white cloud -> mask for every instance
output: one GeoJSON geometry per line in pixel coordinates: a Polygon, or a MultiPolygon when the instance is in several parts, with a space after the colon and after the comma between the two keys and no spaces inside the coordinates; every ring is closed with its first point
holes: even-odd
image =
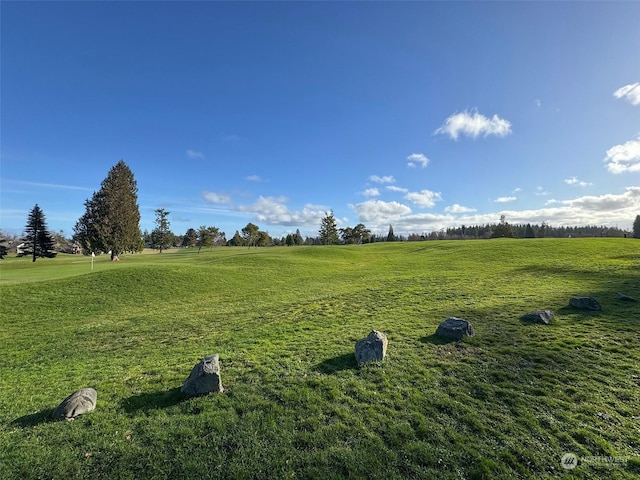
{"type": "Polygon", "coordinates": [[[187,149],[189,150],[186,150],[186,153],[189,158],[196,159],[204,159],[205,157],[203,153],[198,151],[191,150],[187,149]]]}
{"type": "Polygon", "coordinates": [[[465,111],[465,112],[453,114],[447,118],[442,126],[435,131],[435,134],[447,134],[453,139],[457,140],[458,136],[461,134],[474,138],[474,139],[481,135],[485,136],[492,135],[503,137],[511,133],[511,126],[510,122],[495,115],[489,119],[476,111],[471,112],[465,111]]]}
{"type": "Polygon", "coordinates": [[[495,203],[506,203],[511,202],[517,200],[517,197],[511,196],[502,196],[504,197],[499,197],[494,200],[495,203]]]}
{"type": "Polygon", "coordinates": [[[617,145],[607,150],[606,155],[605,162],[607,162],[607,169],[611,172],[615,174],[626,172],[635,172],[640,171],[640,135],[637,139],[629,141],[621,145],[617,145]]]}
{"type": "Polygon", "coordinates": [[[539,224],[546,222],[554,226],[595,225],[618,225],[622,228],[630,228],[632,221],[640,210],[640,186],[626,187],[623,194],[608,194],[597,196],[585,196],[563,201],[549,200],[545,208],[526,210],[505,210],[480,214],[472,211],[457,213],[458,207],[447,207],[444,214],[424,213],[413,214],[408,206],[395,202],[386,202],[372,200],[353,206],[359,216],[359,221],[365,223],[373,232],[386,233],[391,222],[396,234],[426,233],[458,225],[479,225],[497,223],[501,215],[505,215],[508,222],[515,224],[524,224],[528,223],[539,224]]]}
{"type": "Polygon", "coordinates": [[[379,196],[380,194],[379,190],[376,188],[370,188],[363,191],[362,194],[367,197],[372,197],[379,196]]]}
{"type": "Polygon", "coordinates": [[[246,177],[245,178],[245,179],[252,182],[256,182],[261,183],[266,182],[268,181],[262,178],[258,175],[251,175],[246,177]]]}
{"type": "Polygon", "coordinates": [[[229,195],[222,193],[208,192],[204,192],[202,195],[205,200],[210,203],[217,204],[224,204],[229,205],[233,202],[229,195]]]}
{"type": "Polygon", "coordinates": [[[543,186],[538,186],[535,193],[538,196],[546,196],[550,195],[550,192],[546,191],[543,186]]]}
{"type": "Polygon", "coordinates": [[[627,187],[625,193],[620,195],[610,194],[606,194],[598,196],[586,196],[571,200],[563,201],[561,203],[567,206],[577,208],[585,212],[591,212],[595,213],[610,212],[630,208],[635,208],[640,205],[640,186],[627,187]]]}
{"type": "Polygon", "coordinates": [[[319,226],[322,218],[326,215],[327,207],[309,204],[305,204],[302,210],[290,210],[286,204],[287,197],[269,197],[259,196],[254,205],[240,206],[236,209],[239,211],[253,214],[256,221],[265,223],[268,225],[293,226],[319,226]]]}
{"type": "Polygon", "coordinates": [[[564,182],[569,185],[574,185],[582,187],[590,186],[593,184],[588,182],[582,181],[580,181],[577,177],[573,176],[565,179],[564,182]]]}
{"type": "Polygon", "coordinates": [[[387,186],[386,189],[390,191],[402,193],[407,193],[408,191],[408,189],[406,188],[394,186],[387,186]]]}
{"type": "Polygon", "coordinates": [[[406,194],[404,198],[422,207],[433,207],[436,201],[441,201],[441,194],[438,192],[434,192],[425,189],[418,192],[410,192],[406,194]]]}
{"type": "Polygon", "coordinates": [[[522,191],[522,188],[518,187],[514,189],[512,193],[517,193],[522,191]]]}
{"type": "Polygon", "coordinates": [[[399,218],[411,212],[411,208],[406,205],[394,201],[390,202],[386,202],[378,200],[368,200],[353,207],[357,213],[361,222],[385,223],[399,218]]]}
{"type": "Polygon", "coordinates": [[[395,178],[392,176],[385,176],[371,175],[369,178],[370,181],[376,183],[395,183],[395,178]]]}
{"type": "Polygon", "coordinates": [[[640,210],[640,186],[626,187],[623,194],[608,194],[597,196],[584,196],[562,201],[554,200],[547,201],[547,206],[539,209],[521,210],[504,210],[479,214],[475,211],[456,204],[445,208],[443,213],[412,213],[411,208],[401,203],[370,200],[351,207],[356,211],[359,217],[357,221],[365,223],[373,232],[383,234],[387,232],[389,224],[392,224],[396,234],[426,233],[453,226],[468,225],[479,225],[497,223],[501,215],[505,215],[508,222],[515,224],[539,224],[546,222],[554,226],[595,225],[618,225],[622,228],[630,228],[632,221],[640,210]]]}
{"type": "Polygon", "coordinates": [[[443,210],[447,213],[458,214],[466,213],[469,213],[477,211],[476,209],[465,207],[461,205],[457,204],[453,204],[453,205],[448,206],[443,210]]]}
{"type": "Polygon", "coordinates": [[[95,191],[95,189],[91,188],[73,185],[63,184],[44,183],[27,181],[9,180],[10,183],[14,183],[22,185],[35,187],[40,188],[48,188],[68,190],[91,191],[95,191]]]}
{"type": "Polygon", "coordinates": [[[627,85],[620,88],[613,93],[616,98],[624,98],[629,101],[633,105],[640,105],[640,82],[635,82],[637,83],[627,85]]]}
{"type": "Polygon", "coordinates": [[[413,153],[407,157],[408,165],[408,167],[414,168],[418,165],[419,165],[423,168],[425,168],[430,160],[423,154],[419,153],[413,153]]]}

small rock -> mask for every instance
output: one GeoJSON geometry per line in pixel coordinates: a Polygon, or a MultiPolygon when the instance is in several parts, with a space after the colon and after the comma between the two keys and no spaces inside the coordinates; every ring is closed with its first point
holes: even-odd
{"type": "Polygon", "coordinates": [[[639,301],[635,298],[622,293],[617,293],[617,298],[620,300],[634,302],[639,301]]]}
{"type": "Polygon", "coordinates": [[[554,315],[552,311],[548,310],[537,310],[526,314],[522,316],[522,320],[529,321],[534,323],[549,324],[550,320],[552,319],[554,315]]]}
{"type": "Polygon", "coordinates": [[[471,324],[466,320],[454,317],[451,317],[440,324],[436,331],[436,335],[447,339],[460,340],[467,336],[474,336],[474,330],[471,324]]]}
{"type": "Polygon", "coordinates": [[[376,361],[381,361],[385,358],[388,341],[386,335],[380,331],[372,330],[368,336],[357,341],[355,347],[355,356],[358,366],[362,366],[366,363],[376,361]]]}
{"type": "Polygon", "coordinates": [[[219,360],[219,354],[213,354],[205,357],[197,364],[193,368],[188,377],[185,381],[181,389],[182,392],[190,396],[194,396],[206,394],[212,392],[223,392],[224,390],[221,382],[219,360]]]}
{"type": "Polygon", "coordinates": [[[571,297],[569,304],[573,307],[579,309],[584,309],[598,311],[596,310],[601,310],[601,306],[597,300],[591,297],[571,297]]]}
{"type": "Polygon", "coordinates": [[[97,398],[97,393],[95,389],[91,388],[83,388],[66,397],[56,408],[53,413],[53,418],[57,420],[63,420],[71,421],[78,417],[79,415],[93,411],[95,409],[97,398]]]}

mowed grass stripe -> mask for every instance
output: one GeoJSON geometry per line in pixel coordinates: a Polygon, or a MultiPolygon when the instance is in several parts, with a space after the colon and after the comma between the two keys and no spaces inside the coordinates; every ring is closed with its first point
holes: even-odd
{"type": "Polygon", "coordinates": [[[431,478],[553,478],[566,473],[559,464],[562,453],[625,457],[618,465],[579,465],[572,473],[583,478],[634,478],[640,470],[640,368],[640,305],[616,300],[618,290],[640,298],[640,245],[632,239],[537,239],[515,240],[395,243],[356,246],[253,249],[235,248],[125,256],[115,265],[98,256],[92,273],[86,257],[69,256],[33,263],[9,257],[0,263],[2,305],[0,319],[0,415],[0,477],[7,478],[342,478],[346,477],[431,478]],[[177,390],[195,362],[208,353],[220,353],[225,394],[185,400],[177,390]],[[44,418],[67,394],[86,385],[98,390],[98,409],[70,424],[44,422],[44,418]],[[373,328],[386,332],[390,343],[385,363],[355,369],[352,346],[373,328]],[[441,343],[433,335],[438,324],[450,315],[470,319],[478,335],[460,343],[441,343]],[[603,312],[579,312],[567,307],[570,295],[593,295],[603,304],[603,312]],[[557,315],[550,326],[524,324],[519,316],[536,308],[551,308],[557,315]]]}

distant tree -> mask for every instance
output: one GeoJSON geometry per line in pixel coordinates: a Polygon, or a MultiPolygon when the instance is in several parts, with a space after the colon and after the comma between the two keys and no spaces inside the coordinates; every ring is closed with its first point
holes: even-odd
{"type": "Polygon", "coordinates": [[[203,247],[213,247],[218,239],[219,237],[219,228],[212,226],[206,226],[202,225],[198,230],[197,235],[198,233],[196,245],[198,246],[198,254],[203,247]]]}
{"type": "Polygon", "coordinates": [[[359,224],[354,227],[348,227],[339,229],[342,240],[345,244],[361,244],[369,240],[370,236],[370,232],[363,224],[359,224]]]}
{"type": "Polygon", "coordinates": [[[111,252],[111,261],[119,260],[120,253],[140,251],[144,245],[139,225],[140,221],[140,215],[137,200],[137,185],[132,172],[122,159],[110,171],[102,183],[99,191],[94,193],[91,199],[85,201],[86,212],[77,222],[74,228],[74,240],[80,244],[85,252],[111,252]]]}
{"type": "Polygon", "coordinates": [[[230,241],[231,242],[229,242],[231,246],[243,246],[244,242],[244,241],[242,237],[239,232],[239,231],[236,230],[234,235],[230,241]]]}
{"type": "Polygon", "coordinates": [[[389,229],[386,241],[388,242],[392,242],[396,241],[396,238],[394,234],[393,227],[392,225],[389,225],[389,229]]]}
{"type": "Polygon", "coordinates": [[[267,232],[260,230],[258,230],[256,240],[256,246],[266,247],[267,246],[271,246],[275,243],[274,242],[272,238],[267,232]]]}
{"type": "Polygon", "coordinates": [[[500,223],[493,228],[492,238],[496,238],[507,237],[509,238],[514,237],[514,234],[511,226],[506,221],[505,215],[501,215],[500,219],[500,223]]]}
{"type": "Polygon", "coordinates": [[[9,241],[4,235],[1,231],[0,234],[0,259],[3,259],[8,253],[8,246],[7,244],[9,241]]]}
{"type": "Polygon", "coordinates": [[[47,230],[45,215],[37,204],[33,208],[29,213],[25,230],[25,234],[23,241],[26,245],[23,251],[25,255],[31,255],[34,263],[38,257],[54,258],[56,254],[54,247],[55,242],[53,237],[47,230]]]}
{"type": "Polygon", "coordinates": [[[293,237],[293,244],[296,245],[302,245],[304,244],[304,240],[301,234],[299,229],[297,229],[295,234],[293,237]]]}
{"type": "Polygon", "coordinates": [[[197,231],[193,228],[189,228],[183,237],[183,239],[181,245],[184,247],[194,247],[197,245],[198,235],[197,231]]]}
{"type": "Polygon", "coordinates": [[[543,222],[539,228],[538,231],[537,237],[540,238],[544,238],[547,234],[549,230],[549,227],[546,222],[543,222]]]}
{"type": "Polygon", "coordinates": [[[640,238],[640,215],[637,215],[633,224],[633,234],[634,238],[640,238]]]}
{"type": "Polygon", "coordinates": [[[322,245],[331,245],[339,243],[338,231],[337,226],[336,220],[334,216],[333,211],[324,214],[326,215],[322,218],[319,233],[319,237],[322,245]]]}
{"type": "Polygon", "coordinates": [[[535,238],[535,234],[533,229],[531,225],[527,223],[524,237],[527,238],[535,238]]]}
{"type": "Polygon", "coordinates": [[[174,236],[170,229],[170,222],[168,219],[170,212],[162,208],[154,210],[156,215],[155,222],[156,228],[151,233],[151,244],[153,249],[158,249],[160,254],[165,249],[171,247],[174,241],[174,236]]]}
{"type": "Polygon", "coordinates": [[[243,244],[249,247],[254,246],[258,246],[259,235],[259,231],[260,231],[258,226],[252,223],[248,223],[241,231],[242,231],[243,244]]]}

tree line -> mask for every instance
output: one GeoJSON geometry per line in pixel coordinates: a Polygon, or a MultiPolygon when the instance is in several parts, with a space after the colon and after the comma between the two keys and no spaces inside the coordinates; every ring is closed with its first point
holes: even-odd
{"type": "MultiPolygon", "coordinates": [[[[316,245],[359,244],[387,241],[461,240],[470,239],[511,238],[625,237],[631,235],[640,239],[640,215],[636,216],[631,233],[614,227],[592,226],[554,227],[544,222],[540,224],[509,224],[504,215],[494,224],[452,227],[427,233],[413,233],[406,236],[395,235],[391,224],[386,235],[375,235],[362,223],[350,227],[338,228],[333,211],[325,212],[316,237],[308,236],[303,238],[299,230],[292,234],[274,238],[251,222],[227,240],[225,232],[214,226],[201,226],[197,229],[189,228],[184,235],[176,235],[170,230],[169,211],[161,208],[155,210],[155,228],[150,232],[140,230],[140,215],[137,200],[137,183],[130,168],[121,159],[108,173],[97,192],[84,202],[85,212],[76,223],[71,240],[65,238],[62,232],[55,234],[48,230],[44,213],[37,203],[29,213],[18,255],[31,257],[33,262],[38,258],[52,258],[60,251],[71,253],[97,254],[108,253],[114,262],[125,252],[140,252],[146,247],[162,251],[173,247],[198,248],[198,253],[204,248],[212,248],[218,246],[243,246],[250,247],[316,245]]],[[[16,238],[11,239],[0,231],[0,259],[6,256],[12,243],[16,246],[16,238]]]]}

